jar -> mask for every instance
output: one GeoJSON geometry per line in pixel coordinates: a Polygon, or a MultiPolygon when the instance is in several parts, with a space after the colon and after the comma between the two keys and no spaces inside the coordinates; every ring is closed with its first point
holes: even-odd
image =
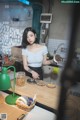
{"type": "Polygon", "coordinates": [[[25,81],[26,75],[25,77],[25,72],[20,72],[22,71],[16,73],[16,85],[20,86],[24,86],[25,85],[25,81]]]}

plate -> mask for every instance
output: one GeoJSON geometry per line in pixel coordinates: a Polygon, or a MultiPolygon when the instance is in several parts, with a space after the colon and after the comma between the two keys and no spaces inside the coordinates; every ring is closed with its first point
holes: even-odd
{"type": "Polygon", "coordinates": [[[49,83],[48,85],[47,83],[47,87],[51,88],[55,88],[57,86],[54,84],[49,83]]]}
{"type": "Polygon", "coordinates": [[[37,83],[37,85],[41,86],[45,86],[45,82],[41,80],[38,80],[37,83]]]}

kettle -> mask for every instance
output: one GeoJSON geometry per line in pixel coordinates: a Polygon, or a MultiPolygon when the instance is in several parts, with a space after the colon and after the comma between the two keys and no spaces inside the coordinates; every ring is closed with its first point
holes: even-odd
{"type": "MultiPolygon", "coordinates": [[[[0,90],[8,90],[9,88],[11,88],[11,81],[10,81],[10,77],[7,72],[8,69],[10,69],[12,67],[14,68],[14,71],[15,71],[15,67],[14,66],[10,66],[6,68],[6,67],[2,67],[2,71],[0,72],[0,90]]],[[[15,74],[14,74],[14,78],[15,78],[15,74]]],[[[14,73],[15,73],[15,72],[14,73]]]]}

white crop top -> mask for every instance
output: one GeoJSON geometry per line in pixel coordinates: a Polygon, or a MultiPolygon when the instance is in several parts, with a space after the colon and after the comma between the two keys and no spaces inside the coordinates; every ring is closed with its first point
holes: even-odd
{"type": "Polygon", "coordinates": [[[43,56],[47,54],[48,52],[47,47],[45,46],[43,46],[40,51],[38,51],[34,53],[30,51],[26,48],[27,49],[22,49],[22,55],[25,55],[27,57],[28,65],[28,66],[35,67],[41,67],[42,66],[43,56]]]}

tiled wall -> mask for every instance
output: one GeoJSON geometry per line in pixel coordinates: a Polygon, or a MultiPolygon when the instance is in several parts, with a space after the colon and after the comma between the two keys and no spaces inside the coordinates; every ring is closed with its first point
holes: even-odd
{"type": "Polygon", "coordinates": [[[21,45],[22,37],[23,30],[27,27],[32,26],[32,17],[33,13],[32,12],[32,8],[30,7],[26,7],[19,5],[7,5],[7,7],[3,4],[4,5],[0,5],[0,12],[2,12],[0,19],[0,52],[3,52],[5,54],[11,54],[11,47],[13,46],[17,46],[21,45]],[[15,21],[12,19],[17,18],[19,19],[19,21],[15,21]]]}
{"type": "Polygon", "coordinates": [[[68,41],[67,40],[53,39],[49,39],[48,42],[48,49],[51,55],[53,55],[55,49],[56,50],[57,48],[57,53],[60,53],[61,52],[61,48],[64,48],[63,54],[64,53],[68,52],[67,51],[68,45],[68,41]]]}
{"type": "Polygon", "coordinates": [[[59,56],[63,58],[62,64],[61,61],[59,64],[61,65],[65,63],[66,61],[66,59],[68,51],[68,44],[69,44],[68,40],[52,39],[49,39],[48,42],[48,50],[50,54],[50,55],[54,56],[54,52],[56,49],[56,54],[61,55],[59,56]]]}

